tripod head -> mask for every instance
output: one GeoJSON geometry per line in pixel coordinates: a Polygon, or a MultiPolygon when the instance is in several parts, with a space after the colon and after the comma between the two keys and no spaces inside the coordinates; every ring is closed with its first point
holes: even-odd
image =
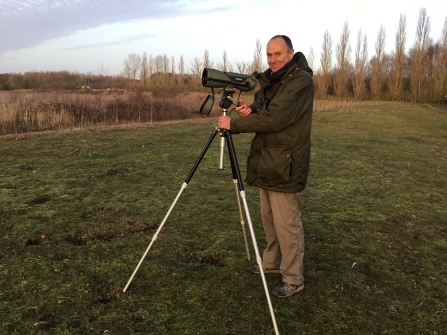
{"type": "Polygon", "coordinates": [[[219,104],[219,105],[222,109],[227,110],[234,104],[237,107],[241,106],[240,105],[240,103],[235,103],[230,99],[228,98],[230,97],[232,98],[235,91],[230,89],[229,90],[225,89],[222,89],[221,94],[221,100],[219,104]]]}
{"type": "MultiPolygon", "coordinates": [[[[239,103],[235,103],[230,99],[228,98],[230,97],[232,98],[235,91],[231,89],[222,89],[221,92],[221,99],[219,103],[219,106],[223,109],[224,113],[232,106],[230,105],[234,105],[237,107],[241,106],[240,105],[239,103]]],[[[209,115],[213,107],[214,101],[214,89],[212,95],[208,95],[207,97],[200,108],[201,109],[195,113],[198,113],[204,115],[209,115]]]]}

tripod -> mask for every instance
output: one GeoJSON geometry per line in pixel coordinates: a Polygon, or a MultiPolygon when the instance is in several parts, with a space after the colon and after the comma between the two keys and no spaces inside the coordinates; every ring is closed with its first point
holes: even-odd
{"type": "MultiPolygon", "coordinates": [[[[247,259],[250,260],[250,258],[245,230],[241,205],[241,199],[243,204],[256,257],[256,260],[259,267],[262,280],[270,312],[273,324],[275,330],[275,334],[279,334],[273,309],[266,281],[261,258],[257,244],[245,193],[241,175],[238,164],[234,145],[230,131],[215,127],[188,175],[184,181],[177,195],[157,230],[153,236],[151,241],[123,290],[125,293],[138,270],[167,220],[183,192],[192,178],[200,163],[217,134],[220,133],[221,137],[221,142],[220,147],[221,151],[220,164],[219,168],[223,170],[223,154],[226,141],[228,145],[229,155],[236,192],[236,196],[238,201],[239,210],[247,255],[247,259]]],[[[232,95],[233,91],[222,90],[222,96],[220,104],[224,117],[229,107],[234,103],[227,97],[232,95]]]]}

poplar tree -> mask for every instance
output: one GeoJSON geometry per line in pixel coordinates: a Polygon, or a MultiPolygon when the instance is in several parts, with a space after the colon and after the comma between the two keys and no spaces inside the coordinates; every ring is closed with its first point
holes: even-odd
{"type": "Polygon", "coordinates": [[[425,8],[421,8],[417,25],[415,42],[411,52],[410,83],[411,93],[413,98],[419,100],[422,98],[422,93],[426,86],[427,66],[427,58],[425,57],[430,43],[430,39],[429,35],[431,27],[429,17],[425,8]]]}
{"type": "Polygon", "coordinates": [[[403,97],[403,92],[404,78],[406,74],[407,68],[406,56],[405,52],[406,34],[406,16],[401,14],[400,16],[398,29],[395,36],[395,48],[394,52],[392,56],[391,67],[388,77],[388,87],[390,91],[390,94],[393,99],[399,99],[403,97]]]}
{"type": "Polygon", "coordinates": [[[432,97],[434,101],[442,101],[447,95],[447,16],[445,19],[441,37],[440,38],[438,44],[438,51],[435,55],[434,60],[434,65],[433,88],[433,97],[432,97]]]}
{"type": "Polygon", "coordinates": [[[367,39],[366,34],[364,35],[361,30],[359,30],[357,39],[357,43],[355,53],[355,67],[353,79],[353,84],[354,96],[357,98],[362,98],[365,96],[366,90],[365,84],[367,64],[367,57],[368,53],[367,48],[367,39]]]}
{"type": "Polygon", "coordinates": [[[350,60],[351,48],[349,42],[349,36],[350,34],[347,21],[345,22],[339,42],[336,47],[336,52],[337,66],[334,72],[334,84],[335,94],[340,97],[343,97],[347,95],[347,89],[350,67],[350,60]]]}
{"type": "Polygon", "coordinates": [[[330,34],[328,30],[324,34],[321,55],[320,61],[321,67],[321,79],[319,83],[317,91],[319,96],[324,97],[327,95],[329,86],[331,85],[332,77],[331,73],[332,67],[332,39],[330,34]]]}
{"type": "Polygon", "coordinates": [[[384,27],[381,24],[378,34],[375,46],[375,55],[371,61],[371,77],[370,86],[373,97],[379,98],[382,92],[384,81],[385,83],[385,65],[386,67],[385,42],[386,36],[384,27]]]}

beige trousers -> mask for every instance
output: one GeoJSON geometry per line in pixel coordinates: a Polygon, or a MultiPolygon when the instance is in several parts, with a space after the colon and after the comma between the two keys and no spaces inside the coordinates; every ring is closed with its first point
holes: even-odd
{"type": "Polygon", "coordinates": [[[302,192],[298,193],[284,193],[260,189],[260,197],[261,215],[267,242],[267,246],[263,253],[263,267],[270,269],[279,269],[281,273],[283,282],[300,285],[304,283],[303,269],[304,247],[304,234],[303,225],[301,220],[302,206],[302,192]]]}

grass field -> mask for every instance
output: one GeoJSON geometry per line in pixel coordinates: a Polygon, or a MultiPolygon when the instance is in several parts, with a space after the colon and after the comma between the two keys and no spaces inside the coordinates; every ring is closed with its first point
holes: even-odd
{"type": "MultiPolygon", "coordinates": [[[[92,130],[43,133],[18,137],[0,136],[0,334],[274,334],[261,278],[248,272],[249,265],[255,261],[250,242],[252,261],[247,261],[231,173],[226,159],[226,169],[219,171],[219,138],[214,141],[127,291],[123,293],[124,287],[213,129],[215,118],[99,128],[92,130]]],[[[447,111],[424,105],[384,102],[364,102],[341,105],[337,108],[322,108],[314,114],[311,169],[307,187],[304,193],[304,223],[306,243],[304,291],[286,299],[271,298],[280,334],[447,334],[447,111]]],[[[266,246],[260,221],[257,189],[246,187],[248,203],[260,251],[266,246]]],[[[233,135],[241,170],[245,176],[245,161],[252,134],[233,135]]],[[[278,284],[281,276],[268,274],[266,278],[270,289],[278,284]]]]}

